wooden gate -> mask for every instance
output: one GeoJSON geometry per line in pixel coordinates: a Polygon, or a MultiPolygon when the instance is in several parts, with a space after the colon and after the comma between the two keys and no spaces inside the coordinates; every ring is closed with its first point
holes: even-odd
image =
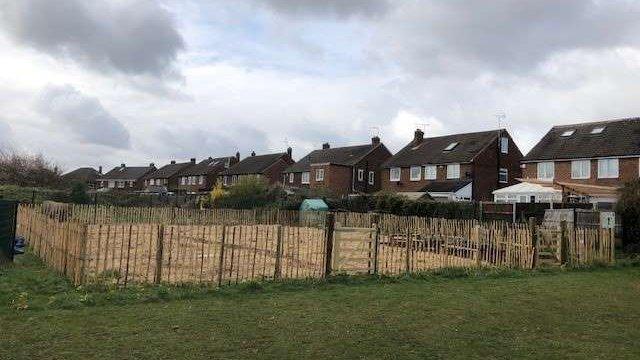
{"type": "Polygon", "coordinates": [[[339,223],[336,223],[333,235],[332,270],[338,273],[359,274],[373,274],[376,266],[374,262],[377,257],[375,253],[377,250],[377,232],[375,228],[342,227],[339,223]]]}

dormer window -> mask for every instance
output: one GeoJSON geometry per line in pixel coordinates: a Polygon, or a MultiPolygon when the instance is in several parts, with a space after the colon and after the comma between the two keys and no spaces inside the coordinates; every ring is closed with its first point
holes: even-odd
{"type": "Polygon", "coordinates": [[[601,127],[596,127],[592,129],[590,133],[593,134],[598,134],[602,133],[605,128],[604,126],[599,126],[601,127]]]}
{"type": "Polygon", "coordinates": [[[567,130],[562,133],[561,136],[563,137],[567,137],[573,135],[575,132],[575,130],[573,129],[569,130],[567,130]]]}
{"type": "Polygon", "coordinates": [[[459,143],[457,142],[452,142],[454,143],[450,143],[444,150],[445,151],[450,151],[454,149],[459,143]]]}

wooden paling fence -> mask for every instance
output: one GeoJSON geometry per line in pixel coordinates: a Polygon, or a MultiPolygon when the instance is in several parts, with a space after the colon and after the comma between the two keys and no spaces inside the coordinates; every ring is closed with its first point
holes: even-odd
{"type": "Polygon", "coordinates": [[[565,230],[544,234],[535,224],[483,223],[473,220],[462,220],[351,213],[305,213],[271,210],[191,210],[148,208],[124,208],[81,206],[44,206],[20,205],[18,217],[18,234],[25,237],[32,252],[53,268],[79,284],[106,277],[114,279],[121,285],[133,283],[197,283],[221,285],[255,280],[321,278],[334,273],[362,273],[395,275],[446,267],[510,267],[528,269],[535,267],[542,242],[556,246],[569,263],[611,262],[613,258],[612,234],[595,229],[576,229],[573,237],[565,230]]]}

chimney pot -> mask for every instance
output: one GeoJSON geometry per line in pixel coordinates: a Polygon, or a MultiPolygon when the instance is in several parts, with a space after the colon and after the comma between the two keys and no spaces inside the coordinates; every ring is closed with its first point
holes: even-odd
{"type": "Polygon", "coordinates": [[[171,160],[170,164],[176,164],[176,161],[175,160],[171,160]]]}
{"type": "Polygon", "coordinates": [[[256,155],[255,151],[252,151],[251,156],[256,156],[256,155]]]}
{"type": "Polygon", "coordinates": [[[125,168],[126,166],[125,162],[124,164],[123,162],[121,165],[121,168],[125,168]]]}
{"type": "Polygon", "coordinates": [[[372,138],[372,145],[376,145],[380,144],[380,137],[376,136],[375,136],[373,137],[372,138]]]}
{"type": "Polygon", "coordinates": [[[238,162],[240,159],[240,155],[239,151],[235,153],[237,154],[235,155],[238,162]]]}
{"type": "Polygon", "coordinates": [[[289,147],[287,149],[287,154],[289,158],[292,158],[292,149],[293,148],[289,147]]]}
{"type": "Polygon", "coordinates": [[[418,129],[417,128],[414,134],[414,141],[415,143],[420,142],[424,139],[424,133],[422,130],[418,129]]]}
{"type": "Polygon", "coordinates": [[[149,164],[149,167],[154,168],[155,168],[155,164],[153,162],[149,164]]]}
{"type": "Polygon", "coordinates": [[[191,158],[190,160],[191,164],[195,164],[196,162],[196,158],[191,158]]]}
{"type": "Polygon", "coordinates": [[[99,166],[98,171],[99,174],[102,174],[103,172],[103,167],[101,166],[99,166]]]}
{"type": "Polygon", "coordinates": [[[322,149],[328,149],[330,148],[330,144],[329,143],[325,143],[322,145],[322,149]]]}

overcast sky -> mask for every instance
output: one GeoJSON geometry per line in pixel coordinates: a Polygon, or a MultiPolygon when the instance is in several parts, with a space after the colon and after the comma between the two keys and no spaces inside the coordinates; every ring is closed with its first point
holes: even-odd
{"type": "Polygon", "coordinates": [[[552,125],[640,116],[640,1],[533,0],[529,1],[503,0],[484,1],[352,0],[158,1],[136,0],[0,0],[0,149],[44,154],[67,170],[78,166],[111,167],[123,162],[134,165],[216,156],[283,151],[288,145],[293,147],[296,160],[326,141],[335,146],[366,143],[374,133],[394,152],[409,141],[416,127],[425,127],[428,136],[498,128],[498,114],[505,114],[503,122],[525,154],[552,125]]]}

